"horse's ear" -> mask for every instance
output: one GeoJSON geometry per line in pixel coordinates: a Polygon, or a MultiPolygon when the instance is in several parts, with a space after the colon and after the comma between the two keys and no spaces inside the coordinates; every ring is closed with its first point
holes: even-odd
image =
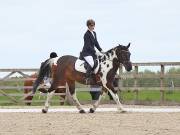
{"type": "Polygon", "coordinates": [[[120,44],[117,45],[120,47],[122,47],[122,45],[120,44]]]}
{"type": "Polygon", "coordinates": [[[130,42],[127,46],[127,49],[130,47],[131,43],[130,42]]]}

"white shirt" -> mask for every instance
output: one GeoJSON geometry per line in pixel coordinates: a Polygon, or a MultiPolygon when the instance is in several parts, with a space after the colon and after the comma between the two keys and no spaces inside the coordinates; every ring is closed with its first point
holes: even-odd
{"type": "Polygon", "coordinates": [[[93,32],[93,31],[88,30],[92,33],[92,34],[95,39],[95,36],[93,32]]]}
{"type": "Polygon", "coordinates": [[[91,32],[92,34],[95,39],[95,36],[92,30],[91,32]]]}

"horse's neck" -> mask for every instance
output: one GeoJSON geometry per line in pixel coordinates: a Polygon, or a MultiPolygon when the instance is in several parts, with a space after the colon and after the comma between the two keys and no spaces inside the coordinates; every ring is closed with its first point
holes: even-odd
{"type": "Polygon", "coordinates": [[[105,53],[105,54],[100,57],[100,62],[106,62],[104,61],[108,62],[107,61],[111,62],[116,58],[117,58],[115,50],[111,50],[105,53]]]}
{"type": "Polygon", "coordinates": [[[114,49],[112,50],[111,50],[107,52],[102,56],[101,56],[100,60],[101,68],[105,68],[109,69],[110,68],[114,70],[115,71],[117,71],[119,65],[118,62],[116,53],[114,49]],[[102,66],[105,65],[107,66],[102,66]]]}

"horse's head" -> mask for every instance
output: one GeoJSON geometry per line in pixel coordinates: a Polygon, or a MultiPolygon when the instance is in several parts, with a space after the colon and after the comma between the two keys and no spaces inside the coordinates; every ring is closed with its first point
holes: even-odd
{"type": "Polygon", "coordinates": [[[118,60],[122,65],[123,63],[123,65],[127,71],[131,71],[132,69],[132,64],[130,60],[130,57],[131,53],[129,51],[130,43],[126,46],[124,46],[119,44],[119,46],[117,46],[116,53],[118,60]]]}

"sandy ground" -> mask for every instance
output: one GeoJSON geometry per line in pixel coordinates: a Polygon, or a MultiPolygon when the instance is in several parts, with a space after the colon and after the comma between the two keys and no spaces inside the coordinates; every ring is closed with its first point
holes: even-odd
{"type": "Polygon", "coordinates": [[[97,112],[93,114],[80,114],[75,112],[71,113],[55,113],[51,112],[46,114],[38,113],[0,113],[0,135],[176,135],[180,134],[180,113],[124,113],[124,114],[116,112],[97,112]]]}

